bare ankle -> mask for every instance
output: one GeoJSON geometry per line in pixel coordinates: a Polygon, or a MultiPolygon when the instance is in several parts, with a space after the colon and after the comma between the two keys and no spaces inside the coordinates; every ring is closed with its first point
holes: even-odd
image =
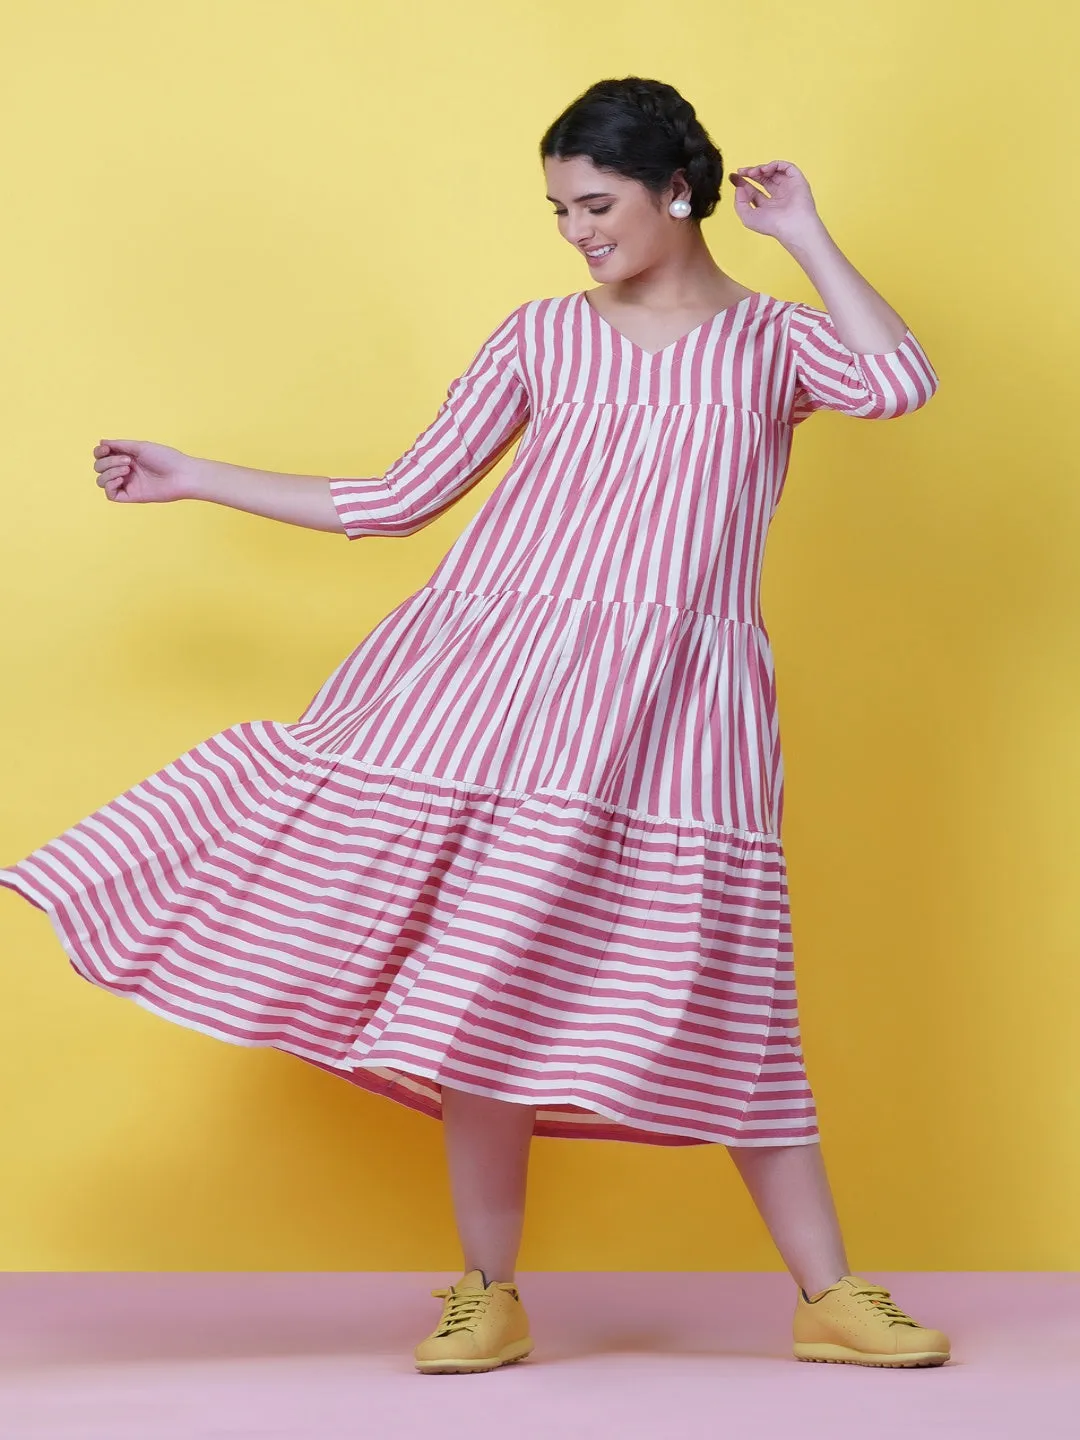
{"type": "Polygon", "coordinates": [[[474,1262],[466,1261],[463,1272],[479,1271],[487,1285],[495,1283],[516,1283],[513,1269],[508,1269],[496,1265],[490,1266],[485,1266],[474,1262]]]}

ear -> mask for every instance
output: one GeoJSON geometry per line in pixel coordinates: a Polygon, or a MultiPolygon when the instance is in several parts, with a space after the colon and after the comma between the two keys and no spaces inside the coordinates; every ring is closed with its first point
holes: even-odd
{"type": "Polygon", "coordinates": [[[673,173],[664,203],[669,204],[672,200],[679,199],[692,200],[692,191],[686,177],[685,171],[681,168],[673,173]]]}

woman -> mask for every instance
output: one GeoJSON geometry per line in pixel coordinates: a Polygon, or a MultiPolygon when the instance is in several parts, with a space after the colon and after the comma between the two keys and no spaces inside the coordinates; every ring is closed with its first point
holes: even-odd
{"type": "Polygon", "coordinates": [[[818,216],[805,178],[788,162],[742,168],[731,177],[742,223],[781,242],[804,268],[828,310],[773,299],[737,283],[712,259],[699,226],[719,200],[723,161],[688,104],[671,86],[631,77],[592,86],[548,129],[540,149],[560,234],[581,253],[597,288],[520,305],[487,339],[430,426],[384,477],[366,480],[271,474],[203,460],[151,443],[108,439],[95,448],[97,482],[115,503],[197,498],[349,537],[412,534],[447,509],[520,438],[515,462],[424,586],[394,609],[335,671],[297,723],[243,723],[209,739],[0,876],[45,911],[83,976],[174,1020],[236,1043],[276,1046],[442,1119],[465,1270],[415,1359],[423,1372],[487,1370],[529,1354],[533,1341],[514,1279],[532,1134],[727,1146],[799,1288],[794,1335],[799,1358],[888,1366],[944,1363],[947,1337],[916,1325],[882,1289],[851,1275],[821,1157],[797,1023],[781,821],[782,778],[772,658],[757,599],[765,535],[783,485],[794,426],[820,407],[877,419],[916,409],[934,393],[936,377],[908,327],[839,252],[818,216]]]}

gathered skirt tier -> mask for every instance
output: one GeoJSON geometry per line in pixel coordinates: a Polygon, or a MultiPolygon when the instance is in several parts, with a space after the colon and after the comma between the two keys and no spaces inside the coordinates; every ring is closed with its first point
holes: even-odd
{"type": "Polygon", "coordinates": [[[426,587],[403,601],[333,673],[298,722],[254,721],[233,726],[199,744],[1,874],[0,879],[48,914],[76,970],[89,981],[173,1021],[235,1044],[276,1047],[436,1117],[443,1085],[537,1107],[535,1134],[674,1144],[774,1145],[813,1142],[818,1132],[799,1039],[785,861],[778,835],[763,823],[779,785],[771,713],[771,657],[757,627],[660,605],[584,601],[537,594],[475,595],[426,587]]]}

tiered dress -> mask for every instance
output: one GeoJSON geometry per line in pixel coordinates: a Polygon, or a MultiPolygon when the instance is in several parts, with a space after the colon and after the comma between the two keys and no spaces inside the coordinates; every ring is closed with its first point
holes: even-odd
{"type": "Polygon", "coordinates": [[[580,293],[521,304],[488,338],[425,432],[382,478],[330,482],[347,536],[410,536],[443,512],[520,439],[511,467],[424,585],[394,608],[338,667],[295,724],[263,719],[233,726],[203,742],[1,874],[0,878],[48,914],[75,968],[87,979],[174,1021],[231,1042],[279,1048],[437,1117],[442,1084],[537,1107],[536,1134],[675,1144],[775,1145],[813,1142],[818,1132],[800,1044],[781,825],[782,768],[772,654],[758,605],[765,536],[784,484],[794,426],[820,407],[881,419],[917,409],[937,388],[934,372],[910,331],[892,354],[851,354],[823,311],[755,293],[653,354],[622,337],[580,293]]]}

